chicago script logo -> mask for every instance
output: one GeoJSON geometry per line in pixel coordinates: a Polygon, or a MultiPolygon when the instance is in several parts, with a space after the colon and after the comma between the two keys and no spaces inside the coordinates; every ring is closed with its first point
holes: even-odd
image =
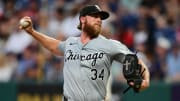
{"type": "Polygon", "coordinates": [[[81,55],[77,53],[75,53],[71,50],[67,50],[69,51],[66,51],[65,56],[65,62],[75,60],[79,60],[80,58],[80,61],[85,61],[92,60],[92,61],[91,65],[94,66],[96,65],[97,59],[102,59],[104,55],[104,53],[102,52],[91,53],[87,54],[81,55]]]}

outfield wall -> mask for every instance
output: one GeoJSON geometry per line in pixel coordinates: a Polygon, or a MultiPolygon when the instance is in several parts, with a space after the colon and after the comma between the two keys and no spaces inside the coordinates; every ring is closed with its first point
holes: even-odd
{"type": "MultiPolygon", "coordinates": [[[[61,101],[63,89],[62,88],[62,83],[18,83],[11,82],[7,83],[0,83],[0,101],[61,101]]],[[[138,94],[135,94],[132,90],[132,89],[129,91],[124,95],[120,95],[122,99],[122,101],[180,101],[180,84],[168,84],[161,82],[157,82],[151,84],[150,88],[138,94]]],[[[126,86],[123,86],[123,88],[124,90],[126,86]]],[[[116,84],[118,85],[114,87],[116,87],[120,84],[116,84]]],[[[117,88],[112,88],[115,89],[117,88]]]]}

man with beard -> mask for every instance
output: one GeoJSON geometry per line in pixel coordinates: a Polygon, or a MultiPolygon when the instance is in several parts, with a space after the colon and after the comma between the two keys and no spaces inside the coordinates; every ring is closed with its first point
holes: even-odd
{"type": "MultiPolygon", "coordinates": [[[[102,20],[109,18],[109,13],[100,9],[98,5],[88,5],[81,9],[79,18],[80,22],[78,27],[82,32],[80,37],[69,37],[66,41],[62,41],[51,38],[41,33],[34,30],[32,26],[32,22],[30,18],[31,17],[27,17],[21,18],[30,23],[29,27],[24,27],[20,25],[20,28],[23,29],[37,40],[46,48],[54,54],[59,55],[64,55],[64,67],[63,71],[64,79],[64,90],[63,95],[64,93],[63,101],[104,101],[106,96],[106,88],[108,80],[110,73],[111,65],[114,60],[118,61],[122,63],[125,55],[128,54],[133,54],[126,46],[119,42],[111,39],[107,39],[100,34],[101,30],[102,20]]],[[[143,75],[143,81],[141,85],[140,90],[146,89],[149,85],[149,72],[145,64],[141,60],[140,63],[146,70],[143,75]]],[[[130,85],[134,85],[134,83],[130,81],[130,85]]]]}

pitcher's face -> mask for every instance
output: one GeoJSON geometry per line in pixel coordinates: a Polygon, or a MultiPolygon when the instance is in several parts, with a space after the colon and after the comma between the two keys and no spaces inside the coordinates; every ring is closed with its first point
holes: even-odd
{"type": "Polygon", "coordinates": [[[87,15],[84,23],[84,28],[82,29],[86,32],[87,32],[88,35],[92,38],[97,37],[101,31],[102,20],[101,19],[99,15],[97,14],[93,14],[91,15],[87,15]]]}

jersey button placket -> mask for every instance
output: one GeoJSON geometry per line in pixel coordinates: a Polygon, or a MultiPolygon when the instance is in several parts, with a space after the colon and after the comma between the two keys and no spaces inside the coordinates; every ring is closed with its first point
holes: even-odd
{"type": "MultiPolygon", "coordinates": [[[[85,85],[86,80],[85,79],[83,75],[83,79],[82,80],[85,85]]],[[[83,48],[81,49],[81,55],[80,56],[82,56],[82,53],[83,53],[83,48]]],[[[81,64],[81,59],[80,59],[80,64],[81,64]]],[[[83,69],[81,68],[81,69],[83,69]]],[[[80,57],[81,58],[81,57],[80,57]]],[[[83,73],[83,72],[82,72],[83,73]]]]}
{"type": "MultiPolygon", "coordinates": [[[[86,85],[84,87],[86,88],[84,88],[87,99],[88,98],[91,96],[89,94],[91,93],[87,92],[92,90],[90,88],[89,90],[88,84],[88,80],[87,82],[88,78],[87,78],[84,76],[83,76],[82,80],[84,85],[86,85]]],[[[87,53],[85,52],[86,50],[84,47],[84,45],[81,50],[81,56],[83,53],[87,53]]],[[[82,67],[82,69],[83,69],[83,68],[82,67]]]]}

